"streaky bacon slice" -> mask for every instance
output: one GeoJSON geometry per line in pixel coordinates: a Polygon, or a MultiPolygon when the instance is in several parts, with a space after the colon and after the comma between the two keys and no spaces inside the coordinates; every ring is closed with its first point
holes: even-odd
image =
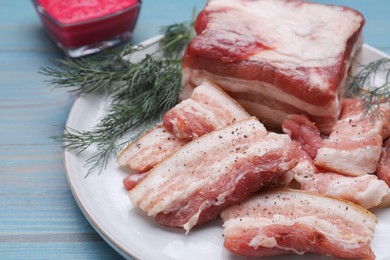
{"type": "MultiPolygon", "coordinates": [[[[317,155],[314,161],[315,165],[325,168],[330,171],[351,176],[359,176],[368,173],[375,173],[380,156],[383,139],[382,135],[386,134],[384,128],[385,123],[387,119],[384,117],[364,116],[364,106],[362,100],[357,99],[344,99],[342,105],[342,115],[333,128],[329,137],[323,141],[323,146],[317,151],[317,155]]],[[[384,109],[383,113],[386,113],[386,107],[379,107],[384,109]]]]}
{"type": "MultiPolygon", "coordinates": [[[[384,207],[388,206],[387,198],[390,196],[390,188],[383,180],[379,180],[377,176],[370,174],[366,174],[359,176],[348,176],[326,171],[315,166],[313,160],[306,152],[301,149],[300,152],[300,158],[298,163],[291,171],[294,175],[294,180],[300,184],[300,189],[328,195],[350,201],[367,209],[372,208],[377,206],[384,207]]],[[[298,146],[297,151],[301,148],[298,146]]]]}
{"type": "Polygon", "coordinates": [[[182,227],[188,232],[193,226],[204,223],[217,217],[222,210],[228,206],[239,202],[261,188],[268,186],[277,178],[289,170],[296,164],[295,157],[295,147],[288,136],[267,132],[263,125],[255,118],[251,118],[230,125],[222,129],[211,132],[191,142],[153,168],[147,176],[135,187],[128,193],[134,207],[139,208],[151,216],[155,217],[158,223],[168,226],[182,227]]]}
{"type": "Polygon", "coordinates": [[[384,144],[382,150],[381,157],[377,167],[376,173],[379,179],[383,180],[384,181],[390,186],[390,137],[384,144]]]}
{"type": "Polygon", "coordinates": [[[177,139],[174,135],[169,132],[162,126],[158,126],[146,132],[136,140],[127,146],[120,154],[117,159],[117,163],[122,166],[128,166],[132,169],[136,171],[141,173],[149,170],[161,161],[187,143],[177,139]]]}
{"type": "Polygon", "coordinates": [[[264,124],[280,128],[282,122],[288,114],[305,114],[316,123],[321,131],[328,133],[340,114],[340,101],[345,85],[345,81],[351,58],[361,46],[361,33],[364,22],[363,16],[358,12],[349,8],[331,5],[325,5],[296,0],[264,1],[230,0],[209,0],[206,6],[198,16],[194,26],[197,34],[187,47],[183,60],[183,86],[182,98],[188,97],[194,88],[206,78],[220,86],[242,105],[251,114],[258,117],[264,124]],[[317,48],[324,45],[328,48],[317,48]]]}
{"type": "Polygon", "coordinates": [[[386,197],[390,195],[390,190],[387,184],[381,180],[378,180],[377,176],[369,174],[364,174],[360,176],[346,176],[332,172],[330,172],[315,165],[313,161],[313,155],[321,145],[322,141],[318,130],[305,116],[291,115],[283,122],[283,129],[297,144],[297,156],[299,160],[298,164],[290,171],[294,176],[294,180],[299,183],[300,189],[328,195],[347,200],[355,203],[365,208],[371,208],[377,206],[387,206],[386,197]]]}
{"type": "MultiPolygon", "coordinates": [[[[126,165],[138,172],[144,172],[149,170],[157,164],[173,153],[191,140],[213,130],[222,128],[230,124],[250,117],[248,113],[237,103],[230,97],[214,84],[204,81],[193,93],[190,99],[183,101],[166,113],[164,117],[164,126],[158,126],[142,135],[142,136],[130,144],[122,151],[117,160],[117,163],[122,166],[126,165]]],[[[135,180],[137,177],[130,177],[135,180]]]]}
{"type": "Polygon", "coordinates": [[[181,102],[165,114],[163,119],[164,125],[168,131],[172,132],[177,138],[187,141],[190,141],[216,129],[219,129],[233,123],[250,117],[248,113],[235,101],[229,96],[215,85],[205,80],[202,84],[197,87],[192,94],[190,99],[185,100],[181,102]]]}
{"type": "Polygon", "coordinates": [[[237,255],[261,257],[292,253],[300,254],[313,253],[345,258],[353,258],[374,259],[375,256],[370,246],[376,224],[376,217],[368,211],[352,203],[334,198],[304,191],[287,189],[265,192],[254,196],[239,204],[226,209],[221,214],[224,224],[224,245],[228,250],[237,255]]]}

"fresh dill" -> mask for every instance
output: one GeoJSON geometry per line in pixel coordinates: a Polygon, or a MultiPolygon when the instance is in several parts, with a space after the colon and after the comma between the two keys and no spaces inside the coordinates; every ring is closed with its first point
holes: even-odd
{"type": "Polygon", "coordinates": [[[390,58],[383,58],[374,61],[366,65],[359,65],[363,68],[355,75],[351,77],[347,86],[346,95],[348,97],[357,97],[363,100],[364,104],[366,108],[364,115],[369,115],[373,116],[378,115],[379,109],[380,104],[385,103],[390,103],[390,58]]]}
{"type": "Polygon", "coordinates": [[[193,36],[192,22],[185,22],[168,26],[162,29],[163,35],[157,43],[158,47],[156,51],[135,62],[130,62],[132,56],[138,51],[146,49],[151,46],[138,46],[126,45],[118,49],[106,50],[99,54],[78,59],[65,58],[56,61],[56,67],[47,67],[41,68],[40,73],[50,77],[49,82],[56,87],[63,87],[79,94],[99,93],[103,95],[108,95],[111,101],[110,107],[101,120],[92,130],[80,131],[67,127],[62,135],[53,138],[64,143],[65,149],[74,150],[80,153],[92,145],[96,145],[96,152],[87,160],[86,165],[89,169],[87,175],[97,170],[102,171],[110,160],[115,157],[125,144],[133,140],[143,131],[161,120],[162,115],[177,103],[181,87],[181,62],[183,51],[193,36]],[[119,140],[127,133],[133,133],[123,142],[119,140]]]}

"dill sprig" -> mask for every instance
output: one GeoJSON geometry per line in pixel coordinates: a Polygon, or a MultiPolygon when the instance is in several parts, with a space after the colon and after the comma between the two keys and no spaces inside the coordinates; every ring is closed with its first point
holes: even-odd
{"type": "Polygon", "coordinates": [[[390,102],[390,58],[383,58],[374,61],[366,65],[359,65],[363,67],[358,73],[350,78],[346,93],[345,95],[348,97],[357,97],[363,100],[366,109],[363,116],[368,115],[374,116],[380,114],[379,107],[381,103],[390,102]]]}
{"type": "Polygon", "coordinates": [[[191,21],[180,23],[169,25],[161,28],[160,32],[164,35],[160,42],[164,46],[161,50],[164,56],[169,57],[181,57],[187,45],[194,35],[195,34],[193,26],[195,19],[196,12],[196,8],[193,8],[192,16],[191,21]]]}
{"type": "Polygon", "coordinates": [[[185,22],[168,26],[163,29],[164,34],[158,42],[159,46],[157,50],[139,61],[135,62],[129,62],[133,54],[150,46],[138,46],[126,45],[121,48],[108,50],[96,55],[78,59],[65,58],[56,61],[56,67],[47,67],[41,68],[40,73],[50,77],[49,82],[56,87],[67,88],[78,94],[100,93],[109,97],[111,101],[110,106],[99,123],[93,129],[86,131],[80,131],[66,127],[63,135],[54,137],[55,140],[62,141],[66,149],[82,153],[92,145],[96,145],[96,152],[85,162],[88,169],[87,176],[96,170],[102,171],[111,159],[116,157],[119,151],[129,142],[135,139],[143,131],[158,122],[166,111],[177,104],[178,98],[181,88],[181,61],[183,50],[193,36],[192,22],[185,22]],[[119,141],[126,135],[126,141],[119,141]]]}
{"type": "Polygon", "coordinates": [[[164,56],[173,57],[181,57],[189,41],[194,35],[192,23],[182,23],[180,24],[176,24],[164,27],[161,29],[161,33],[165,35],[161,40],[161,44],[165,47],[162,50],[164,56]]]}
{"type": "Polygon", "coordinates": [[[131,55],[138,50],[146,48],[142,46],[139,47],[135,46],[127,45],[119,49],[106,50],[101,53],[94,56],[89,56],[84,58],[74,59],[68,57],[55,60],[55,67],[44,67],[40,69],[40,73],[51,78],[47,81],[52,85],[59,88],[68,88],[69,90],[78,94],[101,93],[114,93],[120,89],[127,87],[126,79],[128,79],[132,74],[136,66],[129,66],[129,62],[127,60],[123,59],[124,55],[131,55]]]}

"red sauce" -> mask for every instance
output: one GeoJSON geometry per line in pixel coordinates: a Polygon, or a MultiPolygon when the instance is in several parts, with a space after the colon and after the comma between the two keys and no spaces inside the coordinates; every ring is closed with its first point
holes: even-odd
{"type": "Polygon", "coordinates": [[[140,8],[141,0],[36,0],[35,4],[42,22],[52,39],[64,50],[80,48],[87,46],[96,46],[99,48],[104,48],[107,42],[115,38],[119,38],[125,40],[129,39],[134,28],[140,8]],[[105,42],[104,44],[98,44],[105,42]]]}
{"type": "Polygon", "coordinates": [[[38,2],[42,7],[51,17],[55,19],[61,23],[67,24],[79,22],[97,18],[108,15],[127,8],[134,5],[139,2],[136,0],[65,0],[38,0],[38,2]]]}

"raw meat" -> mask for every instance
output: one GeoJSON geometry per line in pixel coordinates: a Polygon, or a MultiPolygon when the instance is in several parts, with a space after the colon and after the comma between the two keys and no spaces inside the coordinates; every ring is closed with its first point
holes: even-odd
{"type": "Polygon", "coordinates": [[[375,258],[370,246],[376,224],[376,217],[368,211],[352,203],[313,193],[295,190],[280,190],[262,193],[252,197],[238,205],[230,207],[222,212],[221,216],[224,222],[224,246],[234,254],[259,257],[293,253],[299,254],[312,253],[327,255],[344,258],[358,258],[371,259],[375,258]]]}
{"type": "MultiPolygon", "coordinates": [[[[383,180],[378,180],[377,176],[369,174],[365,174],[358,176],[346,176],[329,171],[315,165],[313,161],[318,150],[323,143],[318,130],[305,116],[295,115],[289,115],[283,123],[283,131],[289,134],[292,139],[297,143],[297,155],[299,162],[291,171],[294,176],[294,180],[299,183],[300,189],[311,191],[336,197],[353,202],[365,208],[371,208],[377,206],[387,206],[386,197],[390,195],[390,190],[387,184],[383,180]]],[[[343,143],[344,139],[350,140],[349,136],[339,140],[340,143],[343,143]]],[[[355,159],[351,157],[351,162],[355,159]]]]}
{"type": "Polygon", "coordinates": [[[142,173],[137,173],[129,175],[124,178],[123,183],[124,187],[129,191],[135,187],[143,178],[145,178],[148,173],[149,172],[146,172],[142,173]]]}
{"type": "Polygon", "coordinates": [[[224,92],[216,86],[206,81],[199,85],[192,94],[190,99],[185,100],[181,102],[165,114],[163,119],[165,128],[174,134],[178,138],[186,141],[190,141],[216,129],[220,129],[230,124],[250,117],[250,115],[235,101],[224,92]]]}
{"type": "Polygon", "coordinates": [[[177,139],[173,134],[169,132],[162,126],[158,126],[146,132],[139,138],[126,147],[117,158],[117,163],[122,166],[128,166],[132,169],[138,172],[144,172],[149,170],[161,161],[187,143],[177,139]]]}
{"type": "Polygon", "coordinates": [[[389,185],[390,185],[390,137],[384,144],[382,150],[382,152],[380,160],[378,164],[376,173],[379,178],[380,179],[384,181],[389,185]]]}
{"type": "Polygon", "coordinates": [[[306,116],[302,115],[288,115],[283,122],[282,126],[283,132],[289,135],[292,139],[297,141],[308,154],[314,159],[317,154],[317,150],[322,147],[323,141],[319,131],[315,124],[309,120],[306,116]]]}
{"type": "Polygon", "coordinates": [[[168,226],[182,227],[188,232],[193,226],[204,223],[217,217],[222,210],[228,206],[239,202],[263,187],[269,186],[286,172],[295,166],[295,147],[288,136],[267,132],[263,125],[255,118],[251,118],[236,123],[220,130],[216,130],[197,139],[184,146],[170,157],[155,166],[143,180],[128,193],[135,208],[139,208],[151,216],[155,217],[158,223],[168,226]]]}
{"type": "MultiPolygon", "coordinates": [[[[351,176],[359,176],[368,173],[375,173],[382,149],[383,137],[388,134],[384,126],[388,123],[389,117],[383,116],[368,115],[364,116],[365,107],[360,99],[344,99],[342,105],[342,113],[340,119],[333,128],[329,138],[325,139],[321,148],[318,151],[314,163],[318,166],[325,168],[330,171],[351,176]]],[[[387,115],[390,111],[390,107],[385,104],[379,108],[382,114],[387,115]]]]}
{"type": "Polygon", "coordinates": [[[380,105],[379,114],[380,120],[382,120],[382,129],[381,134],[384,141],[390,137],[390,104],[389,102],[380,105]]]}
{"type": "Polygon", "coordinates": [[[251,114],[256,116],[265,124],[279,128],[287,114],[306,114],[322,132],[328,133],[340,114],[340,98],[344,92],[345,81],[351,58],[361,46],[360,36],[364,22],[363,15],[349,8],[294,0],[269,1],[265,0],[254,1],[236,0],[209,0],[206,6],[196,19],[195,28],[197,35],[187,47],[183,62],[183,86],[182,98],[189,97],[193,89],[206,78],[220,86],[234,98],[251,114]]]}
{"type": "Polygon", "coordinates": [[[323,170],[315,166],[312,159],[305,151],[301,150],[300,159],[297,165],[290,171],[294,173],[294,180],[300,184],[300,189],[328,195],[353,202],[367,209],[379,206],[383,207],[388,206],[387,199],[390,195],[390,188],[383,180],[379,180],[377,176],[370,174],[366,174],[359,176],[347,176],[323,170]]]}

